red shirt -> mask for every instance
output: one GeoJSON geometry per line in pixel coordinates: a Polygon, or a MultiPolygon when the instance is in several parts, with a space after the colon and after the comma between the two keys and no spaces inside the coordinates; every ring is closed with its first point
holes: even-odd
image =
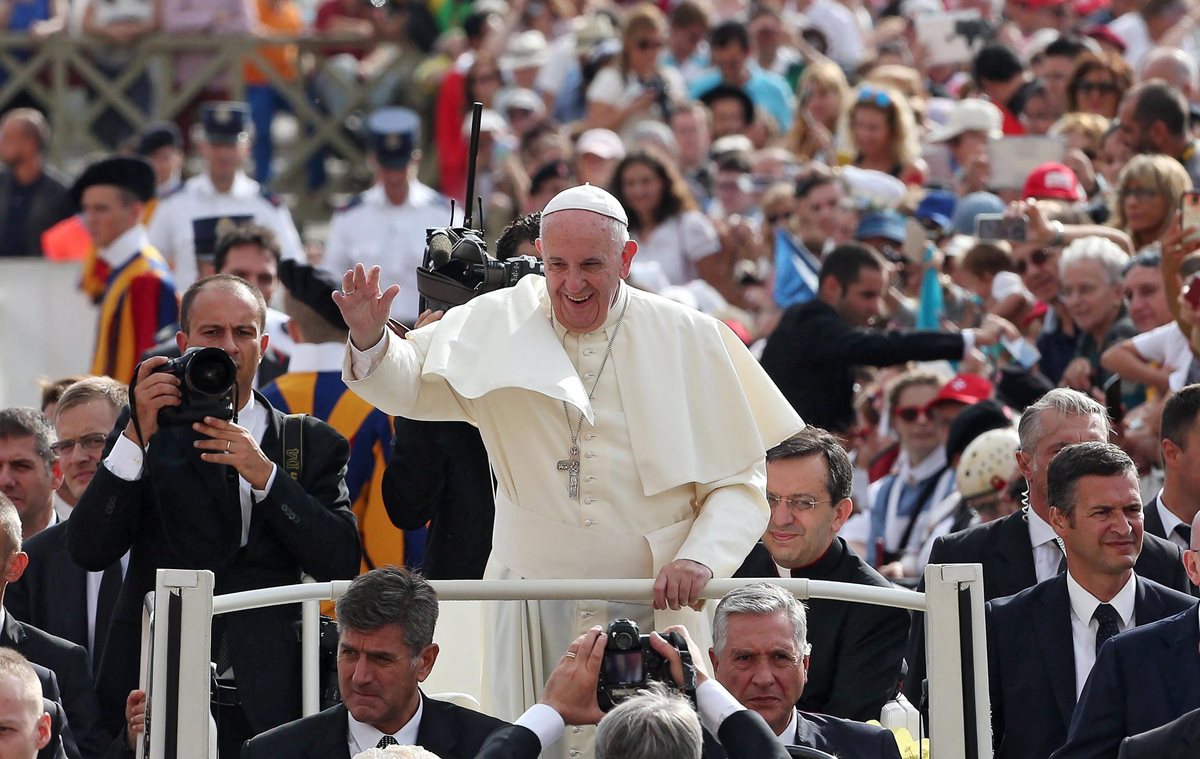
{"type": "MultiPolygon", "coordinates": [[[[373,16],[373,9],[368,3],[356,4],[350,12],[346,10],[341,0],[326,0],[318,7],[313,27],[318,33],[325,33],[329,32],[335,20],[341,18],[371,21],[373,16]]],[[[342,54],[349,54],[360,60],[371,51],[368,46],[341,48],[331,47],[326,49],[326,55],[331,56],[342,54]]]]}

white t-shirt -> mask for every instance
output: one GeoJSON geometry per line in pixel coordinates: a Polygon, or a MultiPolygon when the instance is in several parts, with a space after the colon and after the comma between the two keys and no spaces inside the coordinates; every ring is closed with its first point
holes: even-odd
{"type": "Polygon", "coordinates": [[[1014,272],[1002,271],[995,275],[992,283],[991,296],[994,301],[999,302],[1014,294],[1020,294],[1028,301],[1033,301],[1033,296],[1024,285],[1019,275],[1014,272]]]}
{"type": "Polygon", "coordinates": [[[671,285],[682,285],[696,278],[695,262],[719,251],[721,247],[717,229],[706,216],[698,211],[686,211],[659,224],[648,237],[639,239],[639,247],[636,260],[644,264],[657,263],[671,285]]]}
{"type": "MultiPolygon", "coordinates": [[[[640,96],[646,88],[636,75],[631,72],[623,78],[617,66],[606,66],[598,72],[586,91],[586,102],[602,103],[619,108],[626,107],[640,96]]],[[[677,69],[666,67],[659,67],[658,74],[661,78],[668,101],[672,103],[681,102],[687,99],[687,92],[681,75],[677,69]]],[[[662,113],[656,102],[641,113],[632,115],[620,128],[623,137],[628,137],[633,127],[639,122],[645,120],[666,121],[667,114],[662,113]]]]}
{"type": "Polygon", "coordinates": [[[1169,390],[1176,391],[1185,386],[1189,367],[1193,354],[1187,338],[1175,321],[1146,332],[1132,337],[1132,346],[1144,360],[1156,363],[1170,370],[1169,381],[1169,390]]]}

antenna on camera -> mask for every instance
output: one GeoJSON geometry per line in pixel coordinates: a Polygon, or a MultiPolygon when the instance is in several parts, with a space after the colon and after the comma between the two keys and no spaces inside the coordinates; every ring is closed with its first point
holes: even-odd
{"type": "Polygon", "coordinates": [[[453,227],[455,206],[455,200],[451,197],[450,202],[451,218],[448,226],[453,227]]]}
{"type": "Polygon", "coordinates": [[[476,101],[472,107],[472,119],[469,148],[469,161],[467,173],[467,182],[465,199],[465,214],[463,222],[463,228],[472,229],[472,216],[477,156],[483,106],[482,102],[476,101]]]}

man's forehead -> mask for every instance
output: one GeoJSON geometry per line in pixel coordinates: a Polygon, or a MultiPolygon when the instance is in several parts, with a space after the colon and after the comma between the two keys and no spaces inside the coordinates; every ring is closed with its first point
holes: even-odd
{"type": "Polygon", "coordinates": [[[35,460],[40,458],[37,452],[37,442],[34,436],[12,435],[14,436],[0,437],[0,460],[7,461],[35,460]]]}

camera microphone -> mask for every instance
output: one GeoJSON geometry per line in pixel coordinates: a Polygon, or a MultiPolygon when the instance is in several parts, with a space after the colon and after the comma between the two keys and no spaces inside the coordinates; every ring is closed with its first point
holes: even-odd
{"type": "Polygon", "coordinates": [[[427,243],[429,254],[429,259],[434,269],[440,268],[450,262],[453,250],[453,246],[446,231],[440,230],[430,235],[427,243]]]}

